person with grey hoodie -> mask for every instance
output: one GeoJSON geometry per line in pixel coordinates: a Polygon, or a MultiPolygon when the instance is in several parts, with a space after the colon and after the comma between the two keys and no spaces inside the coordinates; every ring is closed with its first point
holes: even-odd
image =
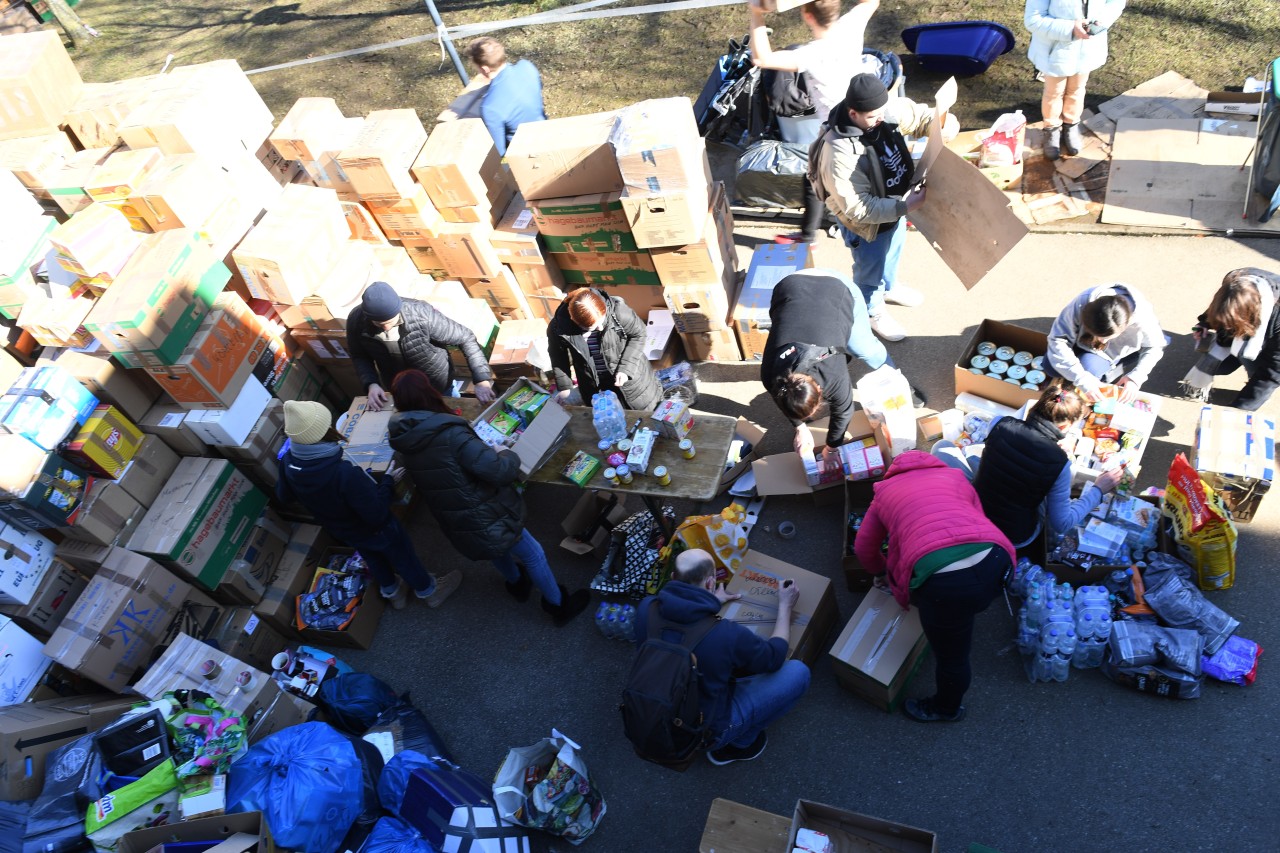
{"type": "Polygon", "coordinates": [[[1062,377],[1081,389],[1088,400],[1094,403],[1102,394],[1102,387],[1109,384],[1117,386],[1122,400],[1128,402],[1139,391],[1162,356],[1167,341],[1151,304],[1135,287],[1120,283],[1112,283],[1087,288],[1062,310],[1050,329],[1045,372],[1050,376],[1062,377]]]}

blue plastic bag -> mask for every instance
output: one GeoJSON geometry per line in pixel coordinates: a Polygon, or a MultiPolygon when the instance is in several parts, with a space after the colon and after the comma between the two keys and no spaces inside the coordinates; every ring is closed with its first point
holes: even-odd
{"type": "Polygon", "coordinates": [[[439,853],[438,849],[429,843],[413,828],[398,818],[392,817],[382,817],[375,825],[373,831],[360,849],[359,853],[439,853]]]}
{"type": "Polygon", "coordinates": [[[359,736],[364,735],[377,721],[379,716],[396,705],[399,699],[390,686],[372,675],[356,672],[337,676],[326,680],[321,684],[318,699],[335,726],[340,729],[359,736]]]}
{"type": "Polygon", "coordinates": [[[366,764],[351,741],[326,723],[312,722],[287,728],[252,745],[244,757],[231,766],[227,795],[228,813],[263,811],[278,847],[312,853],[337,853],[346,834],[365,810],[366,764]]]}

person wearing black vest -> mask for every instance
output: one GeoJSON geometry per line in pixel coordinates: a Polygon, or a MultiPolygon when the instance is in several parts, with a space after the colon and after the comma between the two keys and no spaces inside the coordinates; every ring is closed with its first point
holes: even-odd
{"type": "Polygon", "coordinates": [[[825,445],[832,448],[843,444],[854,406],[848,363],[855,356],[873,370],[891,361],[885,347],[871,330],[865,301],[850,279],[829,269],[809,269],[783,277],[774,288],[770,306],[771,328],[761,363],[761,381],[772,398],[795,428],[796,451],[812,450],[812,437],[804,422],[811,420],[824,400],[830,405],[830,422],[825,445]]]}
{"type": "Polygon", "coordinates": [[[1113,490],[1121,475],[1120,469],[1104,472],[1073,502],[1070,498],[1072,468],[1067,454],[1059,445],[1063,432],[1082,416],[1086,403],[1078,392],[1055,381],[1045,390],[1024,421],[1011,417],[1002,417],[995,422],[987,437],[974,483],[985,514],[1018,549],[1031,544],[1040,535],[1045,515],[1053,535],[1059,536],[1082,522],[1089,512],[1101,502],[1103,495],[1113,490]]]}

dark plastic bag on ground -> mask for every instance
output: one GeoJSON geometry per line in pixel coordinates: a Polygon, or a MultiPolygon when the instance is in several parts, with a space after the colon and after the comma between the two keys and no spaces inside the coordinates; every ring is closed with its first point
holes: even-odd
{"type": "Polygon", "coordinates": [[[23,801],[18,802],[0,801],[0,853],[21,853],[23,844],[23,837],[32,803],[23,801]]]}
{"type": "Polygon", "coordinates": [[[321,683],[318,700],[336,728],[358,736],[365,734],[377,721],[379,716],[396,705],[399,700],[392,688],[378,678],[365,673],[355,672],[337,675],[321,683]]]}
{"type": "Polygon", "coordinates": [[[29,814],[22,848],[25,853],[68,853],[92,849],[84,833],[84,820],[88,804],[100,798],[103,792],[98,781],[102,774],[101,759],[95,744],[95,735],[89,734],[54,750],[46,759],[45,781],[42,793],[33,803],[29,814]]]}
{"type": "Polygon", "coordinates": [[[407,693],[395,706],[384,711],[369,731],[386,730],[396,738],[398,745],[397,751],[412,751],[428,757],[438,757],[452,762],[452,756],[442,738],[422,712],[412,705],[407,693]]]}
{"type": "Polygon", "coordinates": [[[1204,638],[1204,654],[1213,655],[1241,624],[1208,600],[1192,581],[1183,578],[1172,563],[1177,561],[1164,560],[1157,563],[1149,564],[1143,574],[1146,603],[1155,611],[1161,622],[1170,627],[1194,630],[1204,638]]]}
{"type": "Polygon", "coordinates": [[[786,143],[775,140],[761,139],[749,146],[738,158],[734,197],[743,205],[752,207],[800,209],[804,207],[803,178],[807,169],[809,145],[805,143],[786,143]]]}
{"type": "Polygon", "coordinates": [[[396,817],[383,817],[377,821],[372,832],[358,853],[438,853],[437,849],[426,841],[413,827],[396,817]]]}
{"type": "Polygon", "coordinates": [[[287,728],[255,743],[231,769],[227,792],[227,812],[263,811],[278,847],[320,853],[337,853],[346,834],[358,820],[376,815],[376,801],[368,801],[381,767],[381,758],[370,745],[350,739],[326,723],[312,722],[287,728]],[[367,766],[376,759],[377,768],[367,766]]]}
{"type": "Polygon", "coordinates": [[[1136,666],[1127,666],[1119,664],[1108,657],[1101,665],[1101,671],[1112,681],[1144,693],[1148,693],[1166,698],[1193,699],[1199,698],[1202,678],[1170,668],[1152,665],[1136,666]]]}
{"type": "Polygon", "coordinates": [[[1204,674],[1221,681],[1243,685],[1251,685],[1256,678],[1258,660],[1263,650],[1257,643],[1233,634],[1228,638],[1217,652],[1211,656],[1205,655],[1202,660],[1202,670],[1204,674]]]}
{"type": "Polygon", "coordinates": [[[1165,666],[1198,678],[1201,674],[1200,664],[1205,640],[1193,630],[1163,627],[1150,622],[1119,620],[1114,623],[1109,640],[1109,659],[1123,667],[1165,666]]]}

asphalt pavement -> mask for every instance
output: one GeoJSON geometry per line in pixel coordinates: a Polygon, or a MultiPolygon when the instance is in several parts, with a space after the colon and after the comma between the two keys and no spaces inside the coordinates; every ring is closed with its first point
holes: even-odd
{"type": "MultiPolygon", "coordinates": [[[[530,744],[557,728],[577,741],[609,807],[596,834],[580,848],[610,853],[696,851],[712,799],[720,797],[788,816],[800,797],[935,831],[943,851],[963,850],[973,841],[1004,851],[1180,850],[1248,851],[1273,848],[1280,831],[1280,677],[1264,653],[1255,685],[1242,687],[1206,680],[1199,700],[1170,700],[1133,692],[1092,671],[1073,671],[1066,683],[1028,684],[1012,640],[1015,621],[1000,600],[979,617],[973,652],[974,679],[963,723],[925,725],[884,713],[837,685],[825,653],[814,666],[810,693],[772,730],[765,755],[753,762],[717,768],[702,760],[681,774],[637,760],[623,736],[617,705],[632,655],[629,645],[602,637],[587,614],[559,630],[532,600],[519,605],[505,593],[496,570],[458,557],[425,510],[409,519],[419,552],[435,572],[463,569],[463,587],[438,611],[416,603],[384,617],[373,650],[340,656],[410,695],[444,737],[461,766],[491,777],[510,747],[530,744]]],[[[1144,390],[1169,396],[1194,359],[1189,331],[1227,270],[1246,265],[1280,270],[1280,241],[1218,238],[1031,234],[972,291],[966,291],[919,234],[910,233],[901,278],[926,294],[922,307],[891,309],[911,334],[889,351],[935,410],[949,407],[954,397],[953,364],[976,325],[986,317],[1045,331],[1063,305],[1087,286],[1115,280],[1134,285],[1151,300],[1172,342],[1144,390]]],[[[841,574],[842,509],[797,496],[769,498],[750,547],[833,579],[843,627],[858,605],[841,574]],[[785,519],[797,525],[797,538],[784,541],[771,532],[785,519]]],[[[1238,634],[1279,650],[1280,499],[1267,496],[1254,523],[1240,526],[1236,585],[1209,597],[1241,622],[1238,634]]],[[[762,389],[753,364],[699,364],[700,410],[748,417],[770,430],[761,450],[772,454],[789,448],[789,429],[762,389]]],[[[557,576],[571,588],[587,585],[599,562],[560,549],[561,520],[579,494],[575,488],[534,484],[526,494],[530,529],[545,546],[557,576]]],[[[1192,445],[1197,405],[1167,398],[1138,485],[1161,485],[1174,454],[1192,445]]],[[[817,249],[818,264],[848,271],[848,250],[826,237],[817,249]]],[[[740,255],[787,226],[750,225],[737,230],[740,255]]],[[[931,693],[933,670],[929,660],[908,691],[913,697],[931,693]]],[[[568,843],[538,834],[534,850],[569,851],[568,843]]],[[[1280,395],[1262,411],[1280,417],[1280,395]]]]}

